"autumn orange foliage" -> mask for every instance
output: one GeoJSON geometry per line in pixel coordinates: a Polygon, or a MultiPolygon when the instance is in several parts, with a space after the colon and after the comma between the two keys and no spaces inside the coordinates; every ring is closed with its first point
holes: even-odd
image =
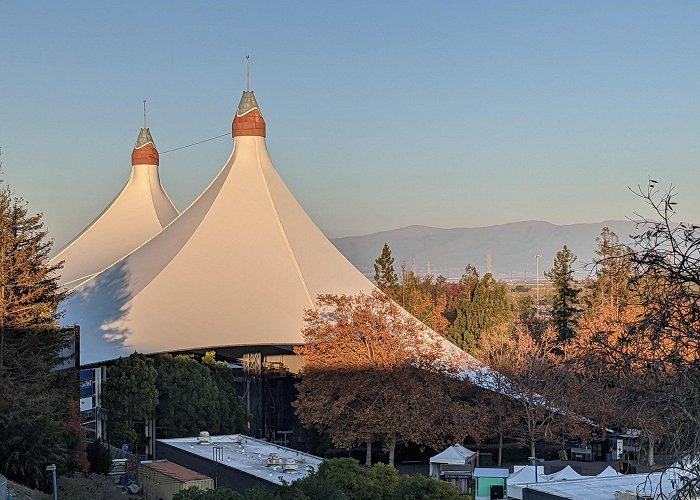
{"type": "Polygon", "coordinates": [[[464,387],[457,379],[446,376],[445,371],[451,367],[442,337],[429,330],[379,290],[369,294],[347,295],[319,295],[316,308],[305,311],[304,344],[294,349],[304,360],[302,381],[298,384],[299,396],[294,406],[302,423],[328,433],[337,447],[348,447],[364,442],[381,441],[389,452],[391,464],[396,441],[400,438],[437,447],[464,439],[470,423],[468,408],[458,400],[464,387]]]}

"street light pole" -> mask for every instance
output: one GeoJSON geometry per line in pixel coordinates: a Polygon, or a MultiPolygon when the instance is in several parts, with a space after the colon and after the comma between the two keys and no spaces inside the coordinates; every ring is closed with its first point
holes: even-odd
{"type": "Polygon", "coordinates": [[[543,463],[545,459],[539,458],[537,458],[533,456],[532,457],[528,457],[528,460],[532,462],[534,467],[535,478],[535,482],[538,483],[538,477],[537,464],[539,463],[543,463]]]}
{"type": "Polygon", "coordinates": [[[536,261],[536,316],[539,317],[540,300],[539,289],[539,261],[541,257],[542,256],[538,254],[534,256],[534,260],[536,261]]]}

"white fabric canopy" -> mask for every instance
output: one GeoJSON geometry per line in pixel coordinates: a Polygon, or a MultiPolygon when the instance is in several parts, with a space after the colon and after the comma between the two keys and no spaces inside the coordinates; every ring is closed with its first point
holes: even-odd
{"type": "MultiPolygon", "coordinates": [[[[354,294],[376,290],[375,286],[340,253],[307,215],[279,176],[268,153],[265,136],[242,127],[234,136],[234,149],[222,170],[202,194],[179,216],[162,231],[128,255],[80,285],[62,305],[66,312],[62,319],[62,325],[81,325],[81,363],[88,366],[139,351],[145,354],[238,346],[289,346],[302,344],[303,311],[315,307],[318,294],[354,294]]],[[[443,338],[444,352],[463,358],[466,366],[477,362],[443,338]]],[[[245,92],[242,101],[256,103],[251,92],[245,92]]]]}
{"type": "Polygon", "coordinates": [[[476,452],[470,450],[461,445],[456,444],[449,447],[438,454],[430,458],[430,463],[453,465],[463,465],[471,459],[475,457],[476,452]]]}
{"type": "Polygon", "coordinates": [[[608,466],[602,471],[595,476],[598,477],[610,477],[619,475],[619,474],[613,467],[609,466],[608,466]]]}
{"type": "Polygon", "coordinates": [[[567,480],[571,480],[580,479],[584,477],[573,469],[569,464],[565,468],[555,473],[549,475],[548,478],[550,481],[567,480]]]}
{"type": "Polygon", "coordinates": [[[544,472],[544,466],[537,466],[537,480],[535,477],[535,468],[532,466],[523,466],[508,477],[508,484],[524,483],[528,483],[537,481],[544,482],[548,481],[548,477],[542,473],[544,472]]]}
{"type": "MultiPolygon", "coordinates": [[[[59,251],[50,261],[52,265],[64,261],[64,266],[59,272],[60,276],[59,283],[69,289],[76,287],[92,276],[118,261],[158,233],[178,216],[178,212],[160,183],[158,168],[158,164],[134,164],[127,183],[106,209],[70,242],[59,251]]],[[[153,145],[148,129],[142,129],[139,138],[145,134],[153,145]]]]}

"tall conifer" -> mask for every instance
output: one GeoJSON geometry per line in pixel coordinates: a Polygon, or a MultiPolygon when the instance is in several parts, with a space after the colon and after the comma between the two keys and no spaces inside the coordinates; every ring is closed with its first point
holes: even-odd
{"type": "Polygon", "coordinates": [[[77,378],[75,374],[57,369],[70,361],[69,346],[75,331],[60,329],[57,324],[59,303],[65,296],[57,284],[59,266],[48,266],[48,256],[53,242],[47,240],[41,214],[30,215],[25,201],[16,197],[8,186],[0,181],[0,472],[6,476],[33,487],[44,487],[45,466],[55,462],[63,473],[74,467],[75,446],[79,443],[76,434],[69,430],[69,423],[77,398],[77,378]]]}
{"type": "Polygon", "coordinates": [[[374,279],[377,286],[379,288],[384,292],[391,296],[398,286],[398,277],[393,266],[394,260],[389,246],[386,242],[383,247],[381,255],[375,260],[374,267],[375,272],[374,279]]]}
{"type": "Polygon", "coordinates": [[[579,313],[578,296],[580,290],[575,286],[573,265],[577,258],[565,244],[562,250],[558,251],[555,257],[552,268],[549,272],[545,272],[545,276],[552,282],[552,290],[553,294],[551,314],[553,323],[557,331],[559,342],[566,342],[574,337],[579,313]]]}

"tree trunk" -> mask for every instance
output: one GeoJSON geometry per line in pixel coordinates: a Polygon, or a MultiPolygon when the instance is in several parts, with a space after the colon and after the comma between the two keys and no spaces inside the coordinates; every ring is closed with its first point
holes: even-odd
{"type": "Polygon", "coordinates": [[[396,436],[395,434],[390,437],[390,438],[388,450],[389,452],[389,465],[393,467],[394,465],[395,452],[396,442],[396,436]]]}
{"type": "Polygon", "coordinates": [[[366,445],[366,451],[365,466],[369,468],[372,466],[372,443],[371,439],[368,439],[366,445]]]}
{"type": "Polygon", "coordinates": [[[650,434],[648,439],[649,443],[648,454],[647,453],[648,465],[650,467],[655,465],[654,448],[654,438],[653,434],[650,434]]]}
{"type": "Polygon", "coordinates": [[[502,460],[503,440],[503,436],[502,432],[499,432],[498,454],[498,466],[500,467],[502,464],[502,460]]]}
{"type": "Polygon", "coordinates": [[[530,446],[531,450],[530,452],[532,457],[536,457],[536,450],[535,443],[536,445],[534,438],[531,437],[530,442],[530,446]]]}

